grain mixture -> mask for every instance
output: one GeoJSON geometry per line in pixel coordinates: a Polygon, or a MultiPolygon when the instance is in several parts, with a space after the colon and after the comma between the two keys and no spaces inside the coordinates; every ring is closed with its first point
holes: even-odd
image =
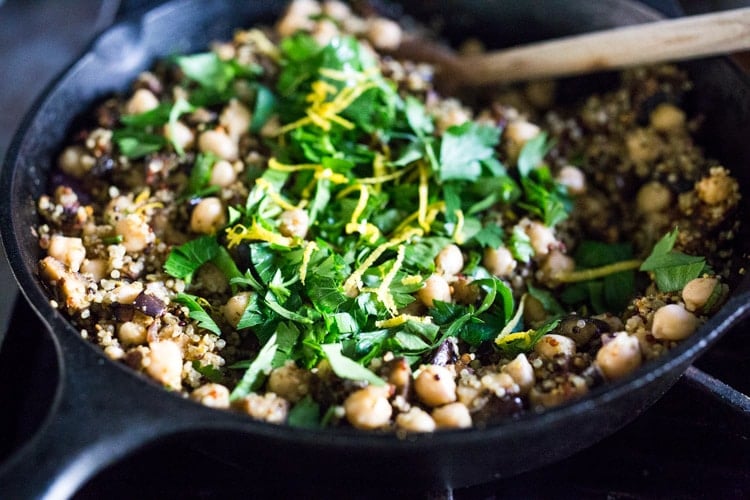
{"type": "Polygon", "coordinates": [[[110,358],[125,363],[168,389],[209,406],[243,412],[256,419],[307,427],[349,425],[357,428],[421,432],[479,425],[555,406],[586,394],[592,387],[626,376],[692,334],[726,297],[739,186],[724,167],[705,158],[691,135],[701,123],[679,107],[691,84],[683,72],[672,66],[625,71],[619,87],[567,110],[553,104],[554,86],[545,82],[503,92],[473,107],[435,91],[432,67],[378,54],[399,46],[402,28],[390,19],[358,16],[343,3],[295,0],[275,28],[238,31],[231,42],[217,43],[208,52],[171,58],[139,76],[128,93],[103,101],[61,152],[50,192],[39,200],[39,244],[46,254],[39,267],[54,304],[110,358]]]}

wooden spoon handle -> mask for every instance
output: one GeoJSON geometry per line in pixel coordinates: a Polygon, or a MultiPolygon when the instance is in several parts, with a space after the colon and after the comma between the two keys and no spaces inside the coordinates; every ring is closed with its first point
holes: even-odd
{"type": "Polygon", "coordinates": [[[458,72],[464,86],[473,86],[566,76],[674,60],[684,60],[737,51],[750,48],[750,8],[741,8],[722,12],[635,25],[536,43],[478,55],[453,58],[446,69],[458,72]]]}

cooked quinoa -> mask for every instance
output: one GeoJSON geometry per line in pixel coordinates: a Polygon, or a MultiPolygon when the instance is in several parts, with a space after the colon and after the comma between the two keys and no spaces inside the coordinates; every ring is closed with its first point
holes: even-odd
{"type": "Polygon", "coordinates": [[[434,68],[380,54],[398,47],[403,31],[392,19],[359,16],[343,3],[295,0],[274,28],[237,31],[232,41],[215,43],[208,52],[161,61],[138,77],[128,92],[101,102],[61,152],[49,192],[39,199],[40,275],[48,285],[51,303],[111,359],[126,364],[171,391],[212,407],[245,413],[256,420],[300,426],[346,426],[403,433],[478,426],[556,406],[586,394],[591,388],[624,377],[693,334],[726,297],[734,263],[732,240],[738,229],[739,185],[726,168],[707,158],[692,137],[701,124],[680,106],[692,86],[686,74],[673,65],[624,71],[618,87],[567,107],[555,102],[552,82],[499,91],[470,107],[457,96],[442,96],[434,86],[434,68]]]}

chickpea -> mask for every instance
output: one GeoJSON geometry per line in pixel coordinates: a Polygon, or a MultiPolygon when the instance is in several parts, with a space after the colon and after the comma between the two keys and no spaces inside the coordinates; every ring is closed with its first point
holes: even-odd
{"type": "Polygon", "coordinates": [[[499,277],[508,277],[515,270],[517,263],[509,249],[503,246],[496,248],[485,248],[482,261],[485,268],[493,275],[499,277]]]}
{"type": "Polygon", "coordinates": [[[207,130],[200,135],[199,140],[199,149],[203,152],[213,153],[220,158],[229,161],[235,161],[238,157],[238,145],[231,137],[224,132],[219,130],[207,130]]]}
{"type": "Polygon", "coordinates": [[[656,130],[667,133],[676,133],[685,129],[686,117],[685,112],[672,104],[666,103],[661,103],[650,113],[650,125],[656,130]]]}
{"type": "Polygon", "coordinates": [[[323,13],[330,17],[339,21],[343,21],[351,15],[351,10],[347,4],[341,1],[335,0],[326,0],[322,5],[323,13]]]}
{"type": "Polygon", "coordinates": [[[545,281],[551,284],[555,284],[555,278],[560,275],[574,271],[575,267],[575,260],[571,257],[556,249],[552,249],[539,267],[541,275],[545,281]]]}
{"type": "Polygon", "coordinates": [[[654,313],[651,332],[655,338],[663,340],[681,340],[691,335],[699,327],[699,321],[694,314],[688,311],[680,304],[669,304],[660,308],[654,313]]]}
{"type": "Polygon", "coordinates": [[[289,410],[289,402],[273,393],[270,392],[262,395],[255,393],[250,394],[244,398],[230,403],[233,407],[245,413],[255,419],[277,424],[285,423],[289,410]]]}
{"type": "Polygon", "coordinates": [[[219,160],[214,165],[212,169],[209,183],[213,186],[226,187],[235,182],[237,178],[237,174],[232,164],[225,160],[219,160]]]}
{"type": "Polygon", "coordinates": [[[248,306],[251,295],[251,292],[241,292],[236,295],[230,297],[224,306],[223,310],[223,314],[226,320],[232,327],[236,327],[248,306]]]}
{"type": "Polygon", "coordinates": [[[511,376],[514,381],[518,386],[521,394],[526,394],[534,386],[535,380],[534,370],[528,359],[524,353],[521,353],[503,368],[506,373],[511,376]]]}
{"type": "Polygon", "coordinates": [[[407,412],[398,414],[396,418],[396,423],[397,427],[409,432],[433,432],[436,427],[436,423],[428,413],[417,407],[412,407],[407,412]]]}
{"type": "Polygon", "coordinates": [[[214,383],[207,383],[197,388],[191,393],[190,398],[206,406],[214,408],[229,408],[230,404],[229,397],[230,394],[228,388],[220,384],[214,383]]]}
{"type": "Polygon", "coordinates": [[[397,389],[402,389],[407,387],[410,385],[412,378],[412,369],[404,357],[393,359],[390,372],[388,375],[388,382],[397,389]]]}
{"type": "Polygon", "coordinates": [[[726,292],[726,286],[720,283],[717,278],[709,277],[703,278],[696,278],[687,283],[682,292],[682,298],[688,311],[695,312],[697,311],[708,312],[713,308],[711,302],[717,303],[722,299],[726,292]]]}
{"type": "Polygon", "coordinates": [[[627,135],[625,141],[628,154],[633,161],[640,163],[646,163],[654,160],[659,156],[657,137],[654,137],[653,133],[649,134],[645,129],[637,129],[627,135]]]}
{"type": "Polygon", "coordinates": [[[444,302],[451,302],[452,295],[449,284],[441,275],[434,274],[425,280],[424,285],[417,293],[418,298],[426,307],[434,307],[434,301],[437,300],[444,302]]]}
{"type": "Polygon", "coordinates": [[[668,208],[672,203],[673,196],[669,188],[657,181],[652,181],[643,185],[639,190],[636,196],[636,205],[639,212],[646,214],[662,212],[668,208]]]}
{"type": "Polygon", "coordinates": [[[62,262],[73,272],[78,272],[86,256],[86,251],[81,238],[73,237],[67,237],[60,235],[53,235],[50,240],[49,246],[47,251],[49,255],[62,262]]]}
{"type": "Polygon", "coordinates": [[[228,136],[236,143],[241,136],[248,131],[251,121],[251,112],[241,102],[236,99],[231,99],[229,103],[223,110],[219,118],[219,122],[226,131],[228,136]]]}
{"type": "Polygon", "coordinates": [[[632,372],[642,364],[642,357],[639,342],[637,338],[629,335],[625,332],[620,332],[609,342],[603,345],[596,354],[596,363],[605,377],[610,380],[621,378],[632,372]]]}
{"type": "Polygon", "coordinates": [[[432,412],[432,417],[438,429],[453,428],[468,428],[472,426],[472,419],[468,408],[463,403],[455,402],[436,408],[432,412]]]}
{"type": "Polygon", "coordinates": [[[320,5],[314,0],[294,0],[288,6],[284,16],[279,22],[276,27],[277,32],[283,37],[289,36],[300,30],[311,30],[315,23],[309,18],[321,13],[320,5]]]}
{"type": "Polygon", "coordinates": [[[356,391],[349,395],[344,402],[345,415],[348,421],[355,427],[362,429],[375,429],[387,425],[390,421],[392,410],[391,406],[388,400],[389,390],[388,386],[377,386],[369,385],[364,388],[356,391]]]}
{"type": "Polygon", "coordinates": [[[451,244],[442,249],[435,258],[436,271],[441,274],[448,276],[452,276],[459,273],[463,269],[464,263],[463,255],[459,247],[453,244],[451,244]]]}
{"type": "Polygon", "coordinates": [[[183,357],[182,350],[178,344],[170,340],[149,343],[150,349],[147,362],[145,364],[147,373],[154,379],[173,390],[180,390],[182,385],[181,380],[183,357]]]}
{"type": "Polygon", "coordinates": [[[480,288],[464,276],[459,276],[452,284],[453,290],[452,297],[456,303],[468,305],[476,303],[480,296],[480,288]]]}
{"type": "Polygon", "coordinates": [[[731,199],[733,194],[737,193],[739,188],[736,180],[729,176],[726,170],[722,168],[711,168],[709,176],[703,178],[696,184],[695,189],[699,199],[703,202],[709,205],[717,205],[727,200],[731,199]]]}
{"type": "Polygon", "coordinates": [[[58,164],[63,172],[76,178],[82,178],[88,173],[95,164],[95,159],[91,156],[87,154],[85,149],[81,146],[70,146],[65,148],[58,158],[58,164]]]}
{"type": "Polygon", "coordinates": [[[191,215],[190,226],[191,230],[197,233],[208,234],[213,234],[226,223],[226,217],[223,204],[219,198],[213,197],[209,197],[203,199],[195,206],[191,215]]]}
{"type": "Polygon", "coordinates": [[[585,174],[578,168],[571,165],[566,165],[557,173],[556,181],[566,187],[567,191],[570,195],[581,195],[586,193],[586,181],[585,174]]]}
{"type": "Polygon", "coordinates": [[[122,237],[122,244],[125,248],[127,252],[139,252],[143,250],[155,240],[155,236],[150,226],[144,219],[142,215],[134,213],[129,214],[117,221],[115,225],[115,232],[122,237]]]}
{"type": "Polygon", "coordinates": [[[535,352],[544,358],[551,359],[556,356],[561,355],[567,358],[572,357],[576,352],[576,345],[574,340],[568,337],[556,334],[546,334],[538,341],[534,348],[535,352]]]}
{"type": "Polygon", "coordinates": [[[393,50],[397,49],[401,43],[402,37],[402,30],[398,23],[386,18],[379,17],[370,20],[367,29],[367,37],[374,47],[378,49],[393,50]]]}
{"type": "Polygon", "coordinates": [[[334,37],[336,37],[339,33],[337,25],[333,22],[327,19],[320,19],[315,25],[311,33],[316,42],[322,47],[328,45],[334,37]]]}
{"type": "Polygon", "coordinates": [[[286,210],[280,215],[279,224],[279,232],[283,235],[289,237],[297,237],[304,238],[309,230],[309,215],[305,210],[298,208],[286,210]]]}
{"type": "Polygon", "coordinates": [[[158,99],[149,89],[141,88],[136,90],[125,106],[125,113],[131,115],[144,113],[155,109],[160,104],[158,99]]]}
{"type": "Polygon", "coordinates": [[[167,139],[184,150],[188,149],[193,146],[195,140],[195,136],[192,130],[182,122],[178,120],[170,126],[169,124],[164,125],[163,129],[163,133],[166,139],[167,139]]]}
{"type": "Polygon", "coordinates": [[[517,158],[525,143],[539,134],[542,130],[536,125],[524,120],[514,120],[507,125],[503,132],[503,135],[506,141],[505,146],[508,157],[514,162],[517,158]]]}
{"type": "Polygon", "coordinates": [[[94,281],[99,281],[108,276],[108,261],[104,259],[85,259],[82,264],[80,270],[81,273],[90,275],[94,281]]]}
{"type": "Polygon", "coordinates": [[[311,376],[310,372],[300,368],[292,361],[288,361],[287,363],[271,371],[268,381],[268,390],[277,394],[292,403],[299,401],[309,393],[310,388],[311,376]]]}
{"type": "Polygon", "coordinates": [[[131,321],[127,321],[119,325],[118,330],[118,338],[123,345],[136,345],[145,344],[147,337],[147,332],[144,325],[131,321]]]}
{"type": "Polygon", "coordinates": [[[415,381],[415,391],[420,400],[426,404],[433,407],[439,406],[456,401],[456,383],[452,372],[446,367],[435,365],[426,365],[421,371],[415,381]]]}
{"type": "Polygon", "coordinates": [[[546,226],[540,222],[525,219],[520,222],[525,232],[530,237],[530,243],[534,251],[536,259],[547,256],[552,248],[558,245],[558,241],[556,239],[552,228],[546,226]]]}

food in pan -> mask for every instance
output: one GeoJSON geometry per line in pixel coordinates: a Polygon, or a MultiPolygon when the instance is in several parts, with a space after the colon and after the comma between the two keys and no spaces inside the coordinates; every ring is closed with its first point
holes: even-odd
{"type": "Polygon", "coordinates": [[[140,75],[127,93],[106,99],[76,125],[59,156],[49,193],[39,199],[40,274],[56,307],[111,359],[125,363],[170,390],[209,406],[243,412],[256,419],[305,427],[341,426],[406,433],[479,426],[560,405],[629,374],[687,338],[721,305],[736,267],[731,243],[737,231],[738,183],[724,167],[706,157],[693,139],[701,118],[688,116],[681,105],[692,85],[684,72],[673,66],[628,70],[616,88],[590,96],[575,106],[555,103],[552,83],[536,83],[462,101],[435,89],[433,68],[386,55],[399,44],[403,29],[391,19],[358,16],[343,3],[295,0],[274,29],[247,29],[203,53],[172,57],[140,75]]]}

